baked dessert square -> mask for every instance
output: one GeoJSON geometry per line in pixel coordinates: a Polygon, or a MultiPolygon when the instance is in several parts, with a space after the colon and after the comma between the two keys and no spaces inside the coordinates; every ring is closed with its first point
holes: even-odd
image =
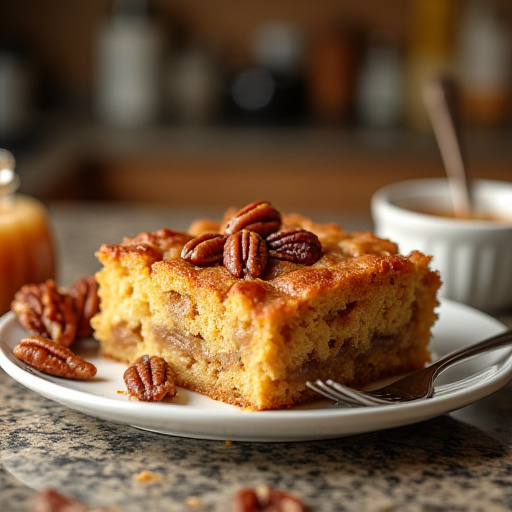
{"type": "Polygon", "coordinates": [[[430,257],[418,252],[402,256],[393,242],[381,239],[368,232],[346,232],[336,224],[319,224],[297,214],[282,215],[267,202],[257,202],[239,211],[229,211],[221,222],[196,221],[186,233],[165,229],[124,239],[122,243],[102,246],[96,254],[103,266],[96,276],[99,285],[100,311],[90,322],[105,356],[130,363],[143,354],[161,356],[174,368],[178,385],[228,403],[254,410],[287,408],[319,397],[305,385],[308,380],[330,378],[352,386],[362,386],[378,379],[423,367],[429,360],[428,344],[436,317],[437,293],[440,283],[439,275],[429,268],[430,257]]]}

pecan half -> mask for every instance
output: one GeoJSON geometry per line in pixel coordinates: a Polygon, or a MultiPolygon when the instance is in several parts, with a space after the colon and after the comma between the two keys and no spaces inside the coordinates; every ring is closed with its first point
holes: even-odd
{"type": "Polygon", "coordinates": [[[154,232],[143,232],[134,237],[125,237],[123,240],[123,244],[128,245],[137,245],[142,243],[150,245],[162,251],[167,251],[176,244],[184,244],[189,241],[193,236],[166,228],[163,228],[154,232]]]}
{"type": "Polygon", "coordinates": [[[60,293],[54,281],[50,280],[38,285],[34,284],[24,285],[15,295],[11,308],[15,313],[23,327],[42,336],[49,337],[54,341],[66,347],[70,346],[76,336],[77,318],[72,298],[66,294],[60,293]]]}
{"type": "Polygon", "coordinates": [[[302,229],[291,229],[271,234],[267,239],[267,243],[270,257],[276,258],[306,265],[311,265],[317,261],[321,257],[322,249],[321,243],[316,235],[309,231],[302,229]]]}
{"type": "Polygon", "coordinates": [[[113,509],[94,506],[91,506],[75,498],[63,495],[53,488],[43,488],[34,495],[32,505],[30,512],[112,512],[119,511],[119,509],[113,509]]]}
{"type": "Polygon", "coordinates": [[[128,367],[123,376],[130,396],[139,400],[148,402],[157,401],[161,401],[167,395],[173,396],[176,394],[175,375],[173,370],[164,359],[158,356],[151,356],[145,355],[140,357],[128,367]]]}
{"type": "Polygon", "coordinates": [[[13,349],[13,355],[28,365],[46,374],[67,378],[83,380],[91,378],[96,374],[97,369],[93,364],[84,360],[65,347],[47,338],[40,336],[30,336],[21,340],[19,344],[13,349]]]}
{"type": "Polygon", "coordinates": [[[181,257],[188,262],[197,266],[207,266],[222,262],[224,247],[227,237],[224,235],[213,233],[206,233],[187,242],[184,246],[181,253],[181,257]]]}
{"type": "Polygon", "coordinates": [[[257,489],[249,488],[240,489],[233,497],[230,512],[303,512],[307,509],[302,502],[290,494],[275,489],[268,486],[263,486],[257,489]]]}
{"type": "Polygon", "coordinates": [[[224,249],[223,263],[226,268],[236,278],[244,277],[256,278],[262,275],[266,268],[268,257],[268,250],[264,239],[256,232],[247,230],[243,230],[229,236],[225,244],[224,249]]]}
{"type": "Polygon", "coordinates": [[[269,202],[263,201],[259,201],[248,205],[236,213],[227,224],[225,228],[225,234],[230,235],[245,229],[255,232],[264,237],[278,230],[281,224],[281,213],[273,207],[269,202]]]}
{"type": "Polygon", "coordinates": [[[88,337],[92,335],[92,329],[90,323],[91,318],[99,311],[98,285],[94,276],[91,275],[75,280],[70,287],[69,294],[73,300],[75,311],[77,315],[77,330],[76,335],[80,337],[88,337]]]}

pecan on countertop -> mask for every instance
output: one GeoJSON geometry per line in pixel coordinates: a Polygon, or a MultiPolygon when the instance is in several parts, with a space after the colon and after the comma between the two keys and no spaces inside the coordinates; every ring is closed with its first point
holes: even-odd
{"type": "Polygon", "coordinates": [[[230,512],[305,512],[306,508],[302,502],[292,495],[265,485],[257,488],[248,488],[240,489],[233,497],[231,504],[230,512]]]}
{"type": "Polygon", "coordinates": [[[122,512],[118,509],[104,508],[103,507],[91,506],[77,499],[64,495],[52,488],[43,488],[35,494],[30,512],[122,512]]]}

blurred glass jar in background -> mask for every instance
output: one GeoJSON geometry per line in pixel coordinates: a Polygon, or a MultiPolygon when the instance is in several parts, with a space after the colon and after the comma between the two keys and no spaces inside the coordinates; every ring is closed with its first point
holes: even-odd
{"type": "Polygon", "coordinates": [[[307,86],[308,102],[314,122],[327,125],[345,123],[352,120],[354,103],[356,98],[357,79],[360,63],[360,39],[358,31],[352,26],[341,26],[334,24],[325,27],[312,37],[307,57],[307,86]]]}
{"type": "Polygon", "coordinates": [[[405,67],[405,88],[404,92],[405,108],[404,116],[407,126],[414,130],[427,133],[431,131],[431,126],[423,99],[422,92],[425,82],[437,76],[455,76],[455,53],[458,15],[458,0],[411,0],[410,5],[411,13],[410,30],[405,67]]]}
{"type": "Polygon", "coordinates": [[[191,44],[179,52],[175,53],[169,60],[166,79],[167,106],[172,120],[188,125],[195,125],[208,124],[216,120],[219,114],[219,101],[221,89],[221,78],[217,61],[208,49],[199,44],[191,44]]]}
{"type": "Polygon", "coordinates": [[[512,81],[511,65],[512,61],[512,49],[511,20],[500,11],[495,3],[481,0],[472,0],[466,3],[466,8],[463,13],[459,37],[458,60],[463,97],[463,107],[466,120],[470,125],[487,128],[499,128],[505,126],[510,119],[512,103],[511,91],[512,81]]]}
{"type": "Polygon", "coordinates": [[[401,123],[402,107],[402,62],[398,44],[391,35],[385,34],[374,36],[367,48],[362,63],[358,81],[357,96],[356,100],[358,121],[365,127],[376,128],[395,128],[401,123]]]}
{"type": "Polygon", "coordinates": [[[24,195],[15,193],[19,185],[19,176],[14,172],[15,162],[11,152],[4,150],[0,150],[0,314],[7,312],[16,291],[26,283],[41,283],[48,279],[55,278],[55,253],[52,235],[48,220],[46,208],[40,201],[24,195]]]}
{"type": "Polygon", "coordinates": [[[33,75],[26,55],[21,47],[13,43],[12,45],[5,45],[0,47],[0,142],[5,143],[17,143],[28,134],[32,120],[33,75]]]}
{"type": "Polygon", "coordinates": [[[98,119],[107,126],[124,129],[135,129],[154,125],[159,119],[161,98],[163,35],[149,14],[146,0],[116,0],[113,5],[112,16],[98,27],[95,52],[96,62],[96,111],[98,119]]]}

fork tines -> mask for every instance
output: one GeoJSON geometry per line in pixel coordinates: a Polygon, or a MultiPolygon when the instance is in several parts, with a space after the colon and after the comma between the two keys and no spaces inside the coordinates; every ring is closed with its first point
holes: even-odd
{"type": "Polygon", "coordinates": [[[323,381],[318,379],[313,382],[309,381],[306,383],[307,387],[327,398],[333,400],[335,403],[335,405],[344,405],[350,407],[363,405],[360,400],[355,399],[346,394],[342,393],[334,387],[335,382],[331,380],[323,381]]]}

